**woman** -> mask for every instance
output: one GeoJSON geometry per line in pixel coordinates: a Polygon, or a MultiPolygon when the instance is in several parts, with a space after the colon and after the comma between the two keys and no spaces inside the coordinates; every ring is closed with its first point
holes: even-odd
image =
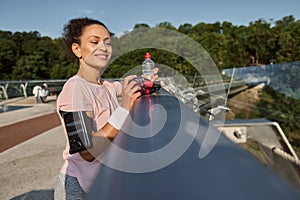
{"type": "MultiPolygon", "coordinates": [[[[65,111],[69,112],[82,111],[86,113],[92,120],[94,130],[92,134],[93,148],[88,150],[84,150],[70,155],[70,146],[68,141],[63,153],[63,157],[65,161],[58,179],[58,183],[55,189],[55,199],[83,199],[88,192],[93,181],[96,176],[101,164],[100,161],[102,154],[109,143],[108,141],[113,139],[117,134],[128,114],[134,102],[141,94],[141,88],[133,81],[129,81],[136,76],[133,75],[126,77],[122,83],[118,82],[110,82],[102,80],[100,76],[100,72],[108,63],[112,54],[112,50],[110,34],[106,26],[99,21],[88,18],[79,18],[70,20],[68,24],[64,27],[63,37],[68,48],[70,48],[79,61],[79,69],[77,73],[66,82],[57,100],[57,112],[65,111]],[[121,105],[118,105],[117,96],[122,95],[121,105]]],[[[153,81],[158,77],[154,76],[153,81]]],[[[61,118],[62,123],[64,124],[63,118],[61,118]]]]}

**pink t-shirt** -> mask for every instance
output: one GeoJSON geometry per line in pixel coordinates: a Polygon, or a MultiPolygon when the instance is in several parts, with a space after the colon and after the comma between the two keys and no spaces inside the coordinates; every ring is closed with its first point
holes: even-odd
{"type": "MultiPolygon", "coordinates": [[[[58,97],[57,102],[57,113],[59,110],[70,111],[92,111],[94,114],[94,120],[93,118],[94,126],[94,130],[99,130],[106,124],[108,119],[118,104],[117,98],[121,93],[121,86],[120,82],[112,82],[104,81],[102,85],[91,83],[80,77],[76,75],[68,80],[65,84],[61,92],[58,97]]],[[[99,160],[95,159],[94,161],[90,162],[85,160],[77,153],[73,154],[69,154],[69,146],[67,141],[65,150],[63,152],[63,157],[65,162],[61,170],[61,172],[77,178],[82,188],[85,192],[89,191],[91,185],[96,177],[99,170],[101,164],[99,160]]],[[[67,137],[66,131],[65,133],[66,137],[67,137]]],[[[62,117],[61,120],[63,122],[62,117]]]]}

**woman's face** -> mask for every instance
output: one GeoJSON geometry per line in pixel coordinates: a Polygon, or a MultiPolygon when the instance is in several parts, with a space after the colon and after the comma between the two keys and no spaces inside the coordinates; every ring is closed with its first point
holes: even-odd
{"type": "Polygon", "coordinates": [[[80,39],[81,43],[82,44],[78,45],[78,50],[80,54],[80,60],[84,62],[84,64],[86,64],[92,67],[97,68],[101,68],[105,67],[108,63],[111,57],[112,51],[110,35],[106,28],[100,25],[96,24],[88,26],[87,26],[84,30],[82,35],[80,39]]]}

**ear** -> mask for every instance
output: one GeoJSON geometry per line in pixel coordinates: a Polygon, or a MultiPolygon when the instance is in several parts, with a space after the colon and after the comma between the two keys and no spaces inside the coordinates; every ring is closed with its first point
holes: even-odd
{"type": "Polygon", "coordinates": [[[80,45],[77,43],[73,43],[72,46],[72,50],[76,57],[81,58],[82,57],[81,52],[80,45]]]}

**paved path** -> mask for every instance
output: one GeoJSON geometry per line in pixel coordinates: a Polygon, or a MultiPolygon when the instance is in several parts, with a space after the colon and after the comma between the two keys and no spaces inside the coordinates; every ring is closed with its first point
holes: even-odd
{"type": "Polygon", "coordinates": [[[53,190],[56,178],[63,163],[62,156],[62,151],[65,145],[65,139],[62,133],[62,127],[55,112],[55,99],[49,97],[49,102],[44,104],[36,104],[33,97],[29,97],[25,99],[23,98],[2,102],[1,101],[0,105],[24,105],[32,107],[6,112],[0,114],[0,199],[5,200],[12,199],[17,200],[22,199],[47,200],[53,199],[53,190]]]}
{"type": "Polygon", "coordinates": [[[45,132],[46,131],[56,127],[60,125],[60,122],[57,116],[57,113],[53,112],[53,113],[43,115],[43,116],[36,117],[12,124],[4,126],[0,128],[0,152],[2,152],[10,148],[27,140],[45,132]]]}

